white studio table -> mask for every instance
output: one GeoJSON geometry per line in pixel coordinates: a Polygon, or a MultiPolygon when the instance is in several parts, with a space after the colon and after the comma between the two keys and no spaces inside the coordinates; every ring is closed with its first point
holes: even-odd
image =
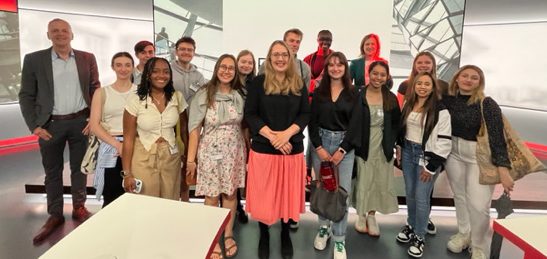
{"type": "Polygon", "coordinates": [[[185,258],[192,259],[208,258],[229,220],[229,210],[198,204],[194,204],[134,194],[126,193],[87,220],[43,254],[39,259],[62,259],[66,258],[93,259],[142,259],[146,258],[171,259],[185,258]]]}
{"type": "Polygon", "coordinates": [[[495,231],[505,238],[510,241],[524,251],[524,259],[543,259],[547,258],[547,241],[545,238],[545,233],[547,233],[547,216],[535,216],[533,217],[523,217],[508,219],[500,219],[494,220],[493,227],[494,231],[495,231]]]}

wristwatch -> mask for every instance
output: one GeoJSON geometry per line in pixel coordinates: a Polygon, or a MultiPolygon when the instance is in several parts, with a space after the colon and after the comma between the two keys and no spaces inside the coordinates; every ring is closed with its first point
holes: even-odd
{"type": "Polygon", "coordinates": [[[120,170],[120,174],[122,178],[125,178],[131,176],[130,172],[122,170],[121,172],[120,170]]]}

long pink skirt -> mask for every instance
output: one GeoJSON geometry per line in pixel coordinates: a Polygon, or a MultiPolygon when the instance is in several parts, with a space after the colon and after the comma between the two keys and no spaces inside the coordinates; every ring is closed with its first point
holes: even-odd
{"type": "Polygon", "coordinates": [[[254,219],[268,225],[275,224],[280,218],[286,222],[290,219],[298,221],[301,213],[305,212],[305,188],[304,190],[306,170],[304,157],[303,153],[292,155],[277,155],[258,153],[251,150],[249,155],[246,194],[246,210],[250,215],[254,219]]]}

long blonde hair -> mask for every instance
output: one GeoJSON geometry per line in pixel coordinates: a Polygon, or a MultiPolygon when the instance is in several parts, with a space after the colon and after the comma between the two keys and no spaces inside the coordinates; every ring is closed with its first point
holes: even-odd
{"type": "Polygon", "coordinates": [[[454,96],[458,95],[460,91],[459,90],[459,86],[457,82],[458,77],[463,71],[467,69],[471,69],[475,71],[479,74],[479,85],[472,93],[467,103],[468,105],[479,102],[485,98],[484,90],[485,88],[485,77],[483,72],[478,66],[472,65],[464,65],[455,73],[450,83],[449,88],[449,95],[454,96]]]}
{"type": "Polygon", "coordinates": [[[291,93],[294,95],[300,96],[302,87],[303,87],[303,82],[301,78],[297,73],[294,62],[294,55],[292,55],[290,50],[287,44],[280,40],[275,40],[271,45],[268,52],[265,63],[265,75],[264,88],[266,95],[276,94],[287,95],[291,93]],[[285,72],[285,77],[283,81],[278,81],[275,76],[276,71],[274,69],[272,65],[272,50],[275,45],[282,45],[286,50],[289,56],[288,59],[288,67],[285,72]]]}

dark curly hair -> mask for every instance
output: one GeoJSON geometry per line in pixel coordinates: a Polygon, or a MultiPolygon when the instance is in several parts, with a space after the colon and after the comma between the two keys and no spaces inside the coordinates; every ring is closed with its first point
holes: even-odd
{"type": "MultiPolygon", "coordinates": [[[[155,67],[157,62],[164,62],[168,65],[170,78],[167,84],[164,88],[164,91],[166,100],[166,104],[170,102],[173,95],[175,91],[173,84],[172,75],[172,71],[171,67],[166,59],[157,57],[153,57],[148,60],[145,65],[144,68],[141,81],[137,89],[137,93],[141,101],[146,100],[147,96],[151,96],[151,88],[152,86],[150,81],[150,77],[152,72],[155,67]]],[[[147,108],[147,103],[145,107],[147,108]]]]}

